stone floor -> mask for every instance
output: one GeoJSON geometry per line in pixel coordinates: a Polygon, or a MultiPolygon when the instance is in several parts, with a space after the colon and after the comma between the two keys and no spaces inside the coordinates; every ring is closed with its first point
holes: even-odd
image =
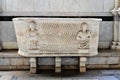
{"type": "Polygon", "coordinates": [[[75,71],[65,71],[60,74],[57,74],[52,71],[42,71],[37,74],[30,74],[29,71],[0,71],[0,80],[120,80],[120,70],[89,70],[85,73],[79,73],[75,71]]]}

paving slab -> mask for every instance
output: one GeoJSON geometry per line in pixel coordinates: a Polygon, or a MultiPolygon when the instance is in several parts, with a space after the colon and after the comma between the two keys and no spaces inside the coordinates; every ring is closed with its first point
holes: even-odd
{"type": "Polygon", "coordinates": [[[30,72],[28,71],[0,71],[0,80],[120,80],[120,70],[89,70],[85,73],[81,73],[73,71],[68,71],[70,70],[66,71],[65,71],[60,74],[61,73],[57,74],[55,72],[51,71],[41,71],[40,73],[36,74],[30,74],[30,72]]]}
{"type": "Polygon", "coordinates": [[[120,80],[118,79],[114,76],[103,76],[99,79],[102,80],[120,80]]]}

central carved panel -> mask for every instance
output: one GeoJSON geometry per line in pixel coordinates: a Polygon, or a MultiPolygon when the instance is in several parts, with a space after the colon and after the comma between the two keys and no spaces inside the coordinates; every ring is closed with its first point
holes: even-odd
{"type": "MultiPolygon", "coordinates": [[[[19,49],[20,51],[24,53],[35,54],[37,53],[38,54],[36,55],[45,53],[48,54],[54,53],[56,54],[61,53],[59,54],[64,54],[64,55],[68,53],[69,54],[73,53],[71,54],[88,53],[97,54],[98,41],[99,29],[99,23],[97,23],[93,21],[79,20],[74,21],[74,19],[67,20],[67,19],[48,19],[39,20],[34,19],[30,20],[20,19],[21,27],[17,27],[18,25],[14,25],[17,26],[15,27],[18,41],[19,49]],[[22,27],[23,26],[25,27],[22,27]]],[[[99,22],[98,20],[97,22],[99,22]]]]}

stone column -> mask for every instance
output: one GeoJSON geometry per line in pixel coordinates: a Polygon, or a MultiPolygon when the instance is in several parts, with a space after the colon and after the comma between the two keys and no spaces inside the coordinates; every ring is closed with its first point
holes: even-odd
{"type": "Polygon", "coordinates": [[[119,20],[119,24],[118,22],[119,25],[118,30],[118,41],[117,50],[120,50],[120,6],[117,11],[119,16],[118,15],[119,20]]]}
{"type": "Polygon", "coordinates": [[[111,11],[114,17],[114,34],[113,43],[112,41],[111,49],[118,49],[118,48],[119,36],[118,38],[119,34],[119,18],[117,10],[118,10],[119,6],[120,2],[119,4],[120,1],[119,0],[115,0],[115,8],[111,11]]]}
{"type": "MultiPolygon", "coordinates": [[[[1,33],[0,35],[0,50],[2,50],[2,44],[1,37],[1,33]]],[[[1,14],[2,10],[0,7],[0,12],[1,14]]]]}
{"type": "Polygon", "coordinates": [[[30,58],[30,73],[31,73],[35,74],[37,71],[37,59],[35,58],[30,58]]]}
{"type": "Polygon", "coordinates": [[[79,57],[79,71],[82,72],[86,72],[86,64],[87,58],[85,57],[79,57]]]}
{"type": "Polygon", "coordinates": [[[60,73],[61,71],[61,57],[55,57],[55,72],[60,73]]]}

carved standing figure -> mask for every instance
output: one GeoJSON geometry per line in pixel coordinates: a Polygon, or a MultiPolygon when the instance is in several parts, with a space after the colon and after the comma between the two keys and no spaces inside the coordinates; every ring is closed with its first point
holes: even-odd
{"type": "Polygon", "coordinates": [[[37,50],[38,48],[38,42],[39,34],[37,28],[36,30],[36,25],[34,21],[31,21],[30,24],[29,29],[27,35],[29,42],[29,50],[37,50]]]}
{"type": "Polygon", "coordinates": [[[81,31],[80,29],[76,37],[76,38],[79,42],[79,49],[89,49],[90,40],[92,39],[92,33],[89,29],[88,31],[88,24],[84,22],[81,24],[81,31]]]}

